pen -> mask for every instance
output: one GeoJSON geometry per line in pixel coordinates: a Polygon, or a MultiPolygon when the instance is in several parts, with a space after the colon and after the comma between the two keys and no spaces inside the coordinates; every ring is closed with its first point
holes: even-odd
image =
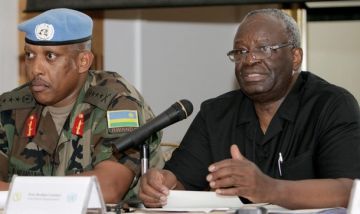
{"type": "Polygon", "coordinates": [[[149,167],[149,148],[148,144],[144,143],[141,147],[141,153],[140,151],[141,161],[141,175],[144,175],[147,171],[149,167]]]}
{"type": "Polygon", "coordinates": [[[281,177],[282,175],[281,165],[283,162],[283,158],[281,152],[279,152],[278,165],[279,173],[281,177]]]}

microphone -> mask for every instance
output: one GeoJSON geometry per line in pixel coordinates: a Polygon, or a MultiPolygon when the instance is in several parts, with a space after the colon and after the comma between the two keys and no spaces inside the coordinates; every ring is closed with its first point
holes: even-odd
{"type": "Polygon", "coordinates": [[[178,101],[171,106],[166,110],[157,116],[147,123],[131,132],[122,137],[119,142],[115,142],[111,141],[110,143],[114,145],[118,151],[123,151],[131,147],[139,146],[144,143],[144,141],[148,138],[154,133],[166,127],[186,118],[191,114],[193,110],[193,106],[191,102],[185,99],[181,99],[183,100],[178,101]]]}

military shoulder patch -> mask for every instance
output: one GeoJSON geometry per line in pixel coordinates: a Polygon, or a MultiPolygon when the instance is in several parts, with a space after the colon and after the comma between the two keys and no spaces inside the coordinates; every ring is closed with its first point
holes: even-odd
{"type": "Polygon", "coordinates": [[[117,92],[116,92],[110,88],[103,86],[92,86],[87,90],[84,99],[83,103],[84,102],[94,105],[101,109],[106,110],[114,97],[117,95],[117,92]]]}
{"type": "Polygon", "coordinates": [[[138,114],[136,110],[117,110],[113,111],[107,111],[107,119],[108,129],[110,133],[114,133],[127,132],[133,131],[135,128],[139,127],[138,114]]]}
{"type": "Polygon", "coordinates": [[[36,104],[35,100],[32,95],[30,91],[29,87],[23,87],[14,90],[10,92],[3,93],[0,97],[0,111],[8,110],[13,109],[30,108],[35,106],[36,104]]]}

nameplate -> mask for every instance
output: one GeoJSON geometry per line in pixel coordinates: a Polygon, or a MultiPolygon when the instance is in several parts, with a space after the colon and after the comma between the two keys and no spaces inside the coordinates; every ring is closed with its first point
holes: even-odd
{"type": "Polygon", "coordinates": [[[13,178],[10,185],[8,197],[6,201],[4,213],[9,214],[19,214],[23,213],[34,214],[50,213],[55,214],[84,214],[87,212],[88,208],[95,209],[100,213],[106,213],[105,204],[100,189],[99,185],[95,176],[43,176],[13,176],[13,178]]]}
{"type": "Polygon", "coordinates": [[[351,194],[348,207],[348,214],[359,214],[360,212],[360,181],[359,179],[355,179],[352,187],[351,194]]]}

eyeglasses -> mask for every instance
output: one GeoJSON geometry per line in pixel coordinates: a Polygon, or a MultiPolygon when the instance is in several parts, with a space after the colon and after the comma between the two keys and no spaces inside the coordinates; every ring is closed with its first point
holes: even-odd
{"type": "Polygon", "coordinates": [[[258,47],[250,51],[246,49],[243,48],[239,49],[234,49],[228,52],[227,55],[232,62],[238,63],[242,63],[247,57],[247,55],[251,53],[252,57],[251,59],[256,60],[260,60],[265,59],[271,57],[272,53],[272,51],[292,45],[293,47],[293,43],[284,43],[286,44],[282,44],[270,46],[264,46],[258,47]]]}

